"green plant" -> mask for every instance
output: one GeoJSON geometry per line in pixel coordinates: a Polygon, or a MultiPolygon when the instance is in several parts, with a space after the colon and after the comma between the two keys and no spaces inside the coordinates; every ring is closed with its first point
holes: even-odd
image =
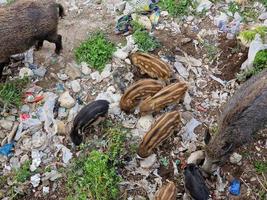
{"type": "Polygon", "coordinates": [[[261,174],[262,173],[267,173],[267,162],[265,161],[255,161],[254,165],[256,172],[261,174]]]}
{"type": "Polygon", "coordinates": [[[263,69],[267,68],[267,50],[260,50],[256,55],[253,63],[253,67],[251,69],[245,70],[238,74],[237,75],[237,79],[240,81],[244,81],[252,76],[257,74],[263,70],[263,69]]]}
{"type": "Polygon", "coordinates": [[[162,0],[159,2],[159,6],[163,9],[166,9],[170,14],[171,15],[175,17],[180,16],[187,14],[187,13],[189,9],[190,4],[191,6],[191,1],[187,0],[178,0],[180,1],[174,0],[162,0]]]}
{"type": "Polygon", "coordinates": [[[29,81],[29,79],[27,78],[22,78],[24,79],[19,79],[4,83],[0,83],[0,104],[2,104],[8,106],[20,106],[22,97],[23,89],[25,89],[29,81]]]}
{"type": "Polygon", "coordinates": [[[79,47],[75,49],[75,55],[76,59],[79,63],[84,62],[88,63],[90,65],[94,68],[100,71],[104,69],[105,65],[112,57],[113,53],[116,49],[114,44],[108,40],[102,32],[96,32],[91,35],[87,40],[81,43],[79,47]]]}
{"type": "Polygon", "coordinates": [[[160,47],[160,45],[159,43],[154,37],[150,36],[148,32],[144,30],[145,31],[138,30],[134,32],[133,36],[134,40],[138,46],[138,48],[142,51],[146,52],[155,50],[156,48],[160,47]]]}
{"type": "Polygon", "coordinates": [[[204,43],[203,41],[203,46],[205,49],[207,53],[208,58],[209,60],[213,60],[216,56],[218,54],[219,50],[217,46],[213,44],[208,43],[210,42],[205,41],[204,43]]]}
{"type": "Polygon", "coordinates": [[[232,14],[236,14],[235,13],[240,11],[241,8],[240,7],[236,2],[233,1],[229,3],[228,8],[228,12],[229,10],[232,14]]]}
{"type": "MultiPolygon", "coordinates": [[[[118,185],[121,180],[120,176],[116,172],[117,166],[121,163],[120,161],[125,152],[125,142],[127,130],[120,125],[115,125],[110,121],[105,121],[99,125],[100,129],[103,129],[104,137],[105,141],[105,145],[102,147],[103,151],[94,150],[90,153],[76,159],[71,170],[68,174],[67,180],[67,184],[69,193],[68,199],[77,199],[81,200],[85,199],[106,200],[112,200],[118,199],[119,193],[118,185]]],[[[83,151],[86,152],[89,150],[84,147],[83,151]]]]}
{"type": "Polygon", "coordinates": [[[17,182],[22,183],[29,179],[30,175],[31,177],[30,166],[30,161],[26,161],[19,169],[15,171],[14,179],[16,183],[17,182]]]}
{"type": "Polygon", "coordinates": [[[261,2],[267,9],[267,0],[259,0],[259,2],[261,2]]]}
{"type": "Polygon", "coordinates": [[[239,37],[241,40],[242,41],[246,42],[244,43],[250,42],[255,39],[256,34],[259,34],[262,39],[264,39],[267,33],[267,27],[265,26],[259,26],[255,27],[255,28],[251,30],[247,30],[240,32],[239,37]]]}

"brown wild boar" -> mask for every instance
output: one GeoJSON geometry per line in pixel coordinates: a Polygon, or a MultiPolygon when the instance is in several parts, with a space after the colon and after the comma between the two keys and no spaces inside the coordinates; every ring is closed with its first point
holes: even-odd
{"type": "Polygon", "coordinates": [[[41,48],[45,39],[48,41],[56,45],[55,53],[59,54],[62,48],[62,36],[57,33],[58,19],[60,15],[61,19],[64,15],[64,9],[61,4],[56,3],[52,0],[38,1],[40,0],[17,0],[17,1],[9,5],[0,6],[0,74],[0,80],[1,78],[3,69],[5,65],[9,63],[9,59],[11,55],[22,53],[26,51],[30,48],[35,45],[37,50],[41,48]]]}
{"type": "Polygon", "coordinates": [[[229,156],[233,151],[245,144],[251,142],[256,135],[260,130],[264,129],[267,123],[267,70],[264,70],[259,74],[251,78],[242,85],[229,100],[224,107],[220,116],[218,123],[218,133],[214,137],[209,140],[205,140],[206,144],[207,143],[205,159],[204,163],[202,167],[205,171],[209,173],[213,172],[218,165],[223,163],[229,156]]]}

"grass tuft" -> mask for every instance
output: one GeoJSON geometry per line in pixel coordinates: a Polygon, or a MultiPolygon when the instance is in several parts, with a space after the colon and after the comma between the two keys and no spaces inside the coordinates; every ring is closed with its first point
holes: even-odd
{"type": "Polygon", "coordinates": [[[186,0],[178,0],[180,1],[174,0],[161,0],[159,3],[159,7],[160,5],[161,9],[167,10],[170,15],[174,17],[177,17],[182,16],[188,13],[191,2],[192,1],[186,0]]]}
{"type": "Polygon", "coordinates": [[[120,161],[125,152],[125,142],[127,130],[117,125],[113,128],[111,123],[106,123],[103,130],[104,134],[105,142],[102,142],[105,144],[102,151],[98,150],[93,150],[88,154],[76,159],[73,166],[68,174],[67,182],[68,190],[69,194],[68,199],[81,200],[91,199],[100,200],[112,200],[119,199],[120,192],[119,191],[119,184],[121,181],[121,177],[117,174],[116,170],[118,166],[121,162],[120,161]]]}
{"type": "Polygon", "coordinates": [[[27,85],[29,81],[29,79],[27,78],[22,78],[24,79],[19,79],[4,83],[0,83],[0,104],[6,105],[7,107],[12,106],[21,106],[21,102],[23,91],[27,85]]]}
{"type": "Polygon", "coordinates": [[[236,76],[239,81],[244,81],[253,76],[259,73],[266,68],[267,68],[267,50],[262,50],[257,53],[253,63],[253,67],[251,69],[245,70],[236,76]]]}
{"type": "Polygon", "coordinates": [[[262,161],[256,161],[254,164],[255,169],[257,173],[261,174],[262,173],[267,173],[267,162],[265,161],[266,162],[262,161]]]}
{"type": "Polygon", "coordinates": [[[82,42],[80,46],[79,47],[75,49],[75,55],[76,59],[79,63],[84,62],[88,63],[90,65],[94,68],[100,71],[102,71],[107,63],[112,57],[113,53],[116,49],[114,44],[108,40],[102,32],[96,32],[91,35],[86,41],[82,42]]]}

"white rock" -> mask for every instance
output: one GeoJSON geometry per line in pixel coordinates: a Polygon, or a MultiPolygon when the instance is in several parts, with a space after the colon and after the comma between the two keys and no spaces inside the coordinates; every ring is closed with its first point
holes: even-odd
{"type": "Polygon", "coordinates": [[[111,105],[110,103],[109,110],[109,114],[117,115],[117,116],[121,114],[121,111],[119,103],[112,103],[111,105]]]}
{"type": "Polygon", "coordinates": [[[45,134],[41,132],[37,132],[33,134],[32,139],[32,147],[35,148],[39,148],[44,145],[47,140],[46,134],[45,134]]]}
{"type": "Polygon", "coordinates": [[[49,187],[45,187],[44,185],[43,189],[43,193],[44,195],[49,194],[49,187]]]}
{"type": "Polygon", "coordinates": [[[186,110],[191,110],[191,106],[190,106],[192,99],[190,96],[188,92],[186,92],[184,98],[183,105],[185,106],[186,110]]]}
{"type": "Polygon", "coordinates": [[[240,162],[242,159],[242,155],[239,154],[235,152],[230,156],[230,161],[232,164],[236,164],[240,163],[240,162]]]}
{"type": "Polygon", "coordinates": [[[267,18],[267,12],[265,12],[261,14],[258,18],[258,19],[262,20],[266,20],[267,18]]]}
{"type": "Polygon", "coordinates": [[[116,52],[114,52],[113,56],[122,60],[124,60],[128,57],[128,53],[125,52],[121,49],[117,49],[116,52]]]}
{"type": "Polygon", "coordinates": [[[153,154],[143,160],[140,161],[140,166],[143,168],[147,168],[145,169],[150,168],[156,163],[157,159],[156,154],[153,154]]]}
{"type": "Polygon", "coordinates": [[[143,116],[138,120],[137,125],[138,130],[142,133],[149,131],[151,127],[155,120],[152,115],[145,115],[147,116],[143,116]]]}
{"type": "Polygon", "coordinates": [[[69,79],[68,75],[60,73],[57,73],[57,75],[60,80],[65,81],[69,79]]]}
{"type": "Polygon", "coordinates": [[[191,154],[187,160],[188,165],[189,164],[192,163],[197,165],[201,162],[200,161],[205,159],[205,155],[204,151],[200,150],[198,151],[196,151],[191,154]]]}
{"type": "Polygon", "coordinates": [[[118,2],[115,6],[115,9],[120,12],[124,12],[122,11],[124,10],[126,6],[126,2],[124,1],[119,3],[118,2]]]}
{"type": "Polygon", "coordinates": [[[94,72],[90,74],[91,78],[97,82],[98,83],[102,81],[100,73],[97,71],[94,72]]]}
{"type": "Polygon", "coordinates": [[[32,150],[31,156],[32,158],[32,163],[30,167],[30,170],[33,172],[34,171],[38,168],[41,163],[41,155],[39,151],[37,150],[32,150]]]}
{"type": "Polygon", "coordinates": [[[169,15],[168,11],[162,11],[160,15],[163,17],[165,17],[169,15]]]}
{"type": "Polygon", "coordinates": [[[12,157],[10,160],[10,164],[13,170],[14,169],[19,169],[21,165],[18,158],[16,157],[12,157]]]}
{"type": "Polygon", "coordinates": [[[65,72],[72,80],[74,80],[81,77],[81,73],[80,69],[79,69],[76,67],[72,66],[72,64],[70,64],[66,67],[65,72]]]}
{"type": "Polygon", "coordinates": [[[183,78],[188,79],[189,73],[185,67],[184,67],[182,63],[178,62],[175,62],[174,65],[175,68],[178,72],[183,78]]]}
{"type": "Polygon", "coordinates": [[[196,141],[197,136],[194,132],[194,129],[201,124],[201,123],[194,118],[193,118],[186,124],[187,125],[183,128],[184,132],[182,136],[183,141],[186,142],[192,141],[196,141]]]}
{"type": "Polygon", "coordinates": [[[19,77],[21,78],[34,76],[34,74],[31,69],[24,67],[25,68],[21,68],[19,73],[19,77]]]}
{"type": "Polygon", "coordinates": [[[88,75],[92,72],[91,68],[89,68],[88,64],[84,62],[82,62],[81,65],[81,70],[84,75],[88,75]]]}
{"type": "Polygon", "coordinates": [[[73,91],[73,92],[77,93],[81,91],[80,81],[78,80],[74,80],[72,81],[71,82],[71,87],[73,91]]]}
{"type": "Polygon", "coordinates": [[[198,0],[197,3],[198,1],[198,5],[196,9],[197,12],[201,12],[205,9],[206,10],[210,9],[212,5],[212,2],[211,2],[207,0],[198,0]]]}
{"type": "Polygon", "coordinates": [[[13,122],[9,120],[0,120],[0,127],[1,127],[6,130],[11,131],[13,126],[13,122]]]}
{"type": "Polygon", "coordinates": [[[68,109],[73,107],[75,105],[75,101],[70,95],[68,91],[67,91],[62,94],[61,95],[58,100],[60,104],[60,106],[65,107],[63,108],[68,108],[68,109]]]}
{"type": "Polygon", "coordinates": [[[36,174],[32,176],[30,180],[31,180],[31,185],[32,183],[33,187],[38,187],[38,186],[40,183],[40,179],[41,175],[40,174],[36,174]]]}
{"type": "Polygon", "coordinates": [[[111,74],[111,67],[112,69],[111,64],[107,64],[101,74],[101,80],[102,80],[110,76],[111,74]]]}
{"type": "Polygon", "coordinates": [[[59,178],[62,177],[62,174],[55,170],[50,171],[52,172],[48,172],[44,173],[44,178],[43,176],[42,181],[51,180],[49,181],[54,181],[59,178]]]}

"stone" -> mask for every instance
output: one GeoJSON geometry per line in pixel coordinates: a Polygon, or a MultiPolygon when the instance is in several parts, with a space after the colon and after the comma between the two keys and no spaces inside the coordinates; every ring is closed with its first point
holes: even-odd
{"type": "Polygon", "coordinates": [[[58,73],[57,75],[60,80],[65,81],[69,79],[68,75],[66,74],[58,73]]]}
{"type": "Polygon", "coordinates": [[[32,187],[38,187],[38,186],[40,183],[40,179],[41,175],[39,174],[40,173],[36,174],[32,176],[31,177],[30,182],[31,180],[31,184],[34,186],[32,187]]]}
{"type": "Polygon", "coordinates": [[[32,163],[30,167],[30,170],[33,172],[34,171],[38,168],[41,163],[41,155],[39,151],[37,150],[32,150],[31,156],[32,158],[32,163]]]}
{"type": "Polygon", "coordinates": [[[116,11],[120,12],[124,12],[122,11],[124,10],[126,6],[126,2],[124,0],[123,2],[117,3],[115,6],[116,11]]]}
{"type": "Polygon", "coordinates": [[[169,15],[168,11],[161,11],[160,15],[163,17],[167,17],[169,15]]]}
{"type": "Polygon", "coordinates": [[[98,83],[102,81],[100,73],[97,71],[94,72],[90,74],[91,78],[97,82],[98,83]]]}
{"type": "Polygon", "coordinates": [[[14,169],[19,169],[21,165],[19,161],[18,157],[12,157],[10,160],[10,164],[13,170],[14,169]]]}
{"type": "Polygon", "coordinates": [[[181,62],[176,62],[175,61],[174,66],[177,71],[183,78],[188,79],[189,75],[189,73],[186,68],[185,68],[181,62]]]}
{"type": "Polygon", "coordinates": [[[122,49],[117,49],[116,53],[115,51],[113,55],[113,56],[122,60],[124,60],[128,57],[128,53],[124,52],[122,49]]]}
{"type": "Polygon", "coordinates": [[[11,131],[13,126],[13,122],[9,120],[0,120],[0,127],[1,127],[6,130],[11,131]]]}
{"type": "Polygon", "coordinates": [[[71,87],[73,91],[73,92],[77,93],[81,91],[80,81],[76,80],[72,80],[74,81],[71,81],[71,87]]]}
{"type": "Polygon", "coordinates": [[[41,132],[37,132],[33,134],[32,137],[32,147],[37,149],[38,148],[39,148],[44,145],[47,140],[46,134],[45,134],[41,132]]]}
{"type": "Polygon", "coordinates": [[[156,154],[153,154],[151,155],[145,159],[140,161],[140,165],[142,168],[146,168],[146,169],[150,168],[156,163],[157,159],[156,154]]]}
{"type": "Polygon", "coordinates": [[[235,152],[230,156],[230,163],[235,164],[239,164],[240,163],[242,159],[242,155],[239,154],[235,152]]]}
{"type": "Polygon", "coordinates": [[[49,194],[49,187],[43,187],[43,193],[44,195],[49,194]]]}
{"type": "Polygon", "coordinates": [[[22,156],[21,155],[20,162],[22,164],[29,160],[29,156],[26,154],[22,156]]]}
{"type": "Polygon", "coordinates": [[[151,30],[152,29],[152,25],[150,20],[147,16],[143,15],[132,14],[131,17],[132,15],[133,20],[134,20],[138,22],[142,25],[148,30],[151,30]]]}
{"type": "Polygon", "coordinates": [[[19,77],[21,78],[28,77],[32,77],[34,74],[32,70],[28,68],[24,67],[25,68],[21,68],[19,73],[19,77]]]}
{"type": "Polygon", "coordinates": [[[73,80],[74,80],[81,77],[81,71],[76,67],[69,65],[66,67],[65,73],[73,80]]]}
{"type": "Polygon", "coordinates": [[[66,134],[66,125],[63,121],[59,120],[56,120],[57,132],[59,134],[66,134]]]}
{"type": "Polygon", "coordinates": [[[111,77],[111,68],[112,68],[111,64],[107,64],[101,74],[101,80],[102,80],[109,77],[110,75],[111,77]]]}
{"type": "Polygon", "coordinates": [[[155,120],[152,115],[145,115],[147,116],[143,116],[138,120],[137,125],[138,130],[143,133],[149,131],[151,127],[155,120]]]}
{"type": "Polygon", "coordinates": [[[267,18],[267,12],[265,12],[261,14],[258,18],[260,20],[266,20],[267,18]]]}
{"type": "Polygon", "coordinates": [[[83,62],[81,64],[81,70],[84,75],[89,75],[92,71],[89,67],[87,63],[83,62]]]}
{"type": "Polygon", "coordinates": [[[34,75],[41,77],[44,77],[47,71],[44,67],[39,67],[38,69],[34,69],[33,71],[34,75]]]}
{"type": "Polygon", "coordinates": [[[62,107],[70,109],[71,108],[75,105],[75,101],[71,96],[67,90],[66,92],[65,92],[62,94],[60,96],[58,100],[60,104],[61,107],[62,105],[62,107]]]}
{"type": "Polygon", "coordinates": [[[29,113],[30,111],[30,107],[27,105],[23,105],[21,108],[21,112],[24,113],[29,113]]]}
{"type": "Polygon", "coordinates": [[[199,165],[201,161],[205,159],[205,155],[204,151],[200,150],[198,151],[196,151],[191,154],[188,158],[187,160],[187,164],[193,163],[194,164],[199,165]]]}

